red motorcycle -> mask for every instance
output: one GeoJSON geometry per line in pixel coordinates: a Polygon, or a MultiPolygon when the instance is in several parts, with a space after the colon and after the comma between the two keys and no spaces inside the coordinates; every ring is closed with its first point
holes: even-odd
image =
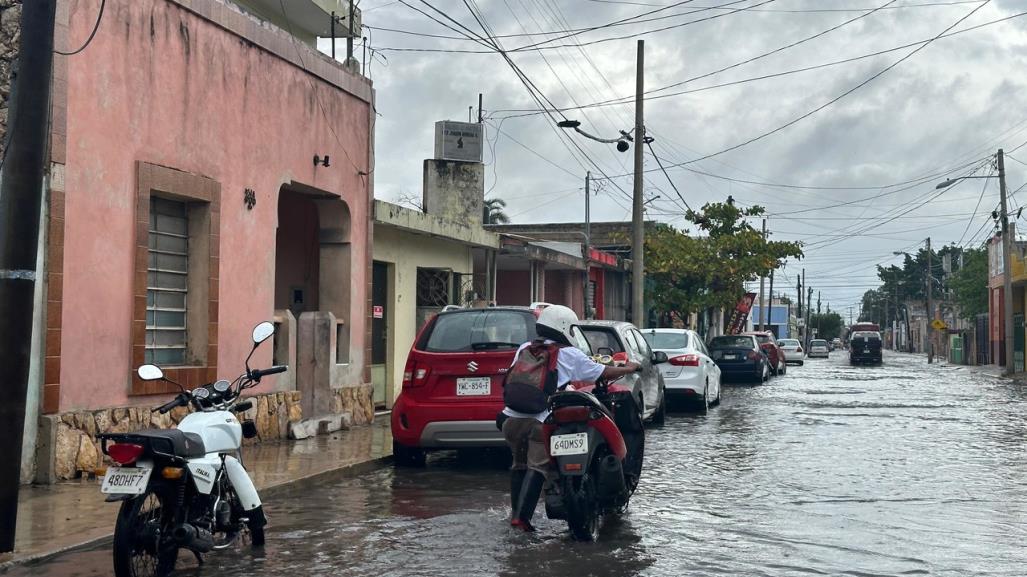
{"type": "MultiPolygon", "coordinates": [[[[575,384],[574,390],[555,393],[549,400],[551,413],[545,424],[547,445],[558,475],[557,481],[547,492],[545,499],[547,518],[566,520],[575,539],[592,542],[597,536],[601,517],[606,514],[624,512],[641,476],[645,439],[641,400],[633,395],[629,387],[601,380],[594,384],[575,384]]],[[[607,362],[627,362],[625,353],[602,359],[607,362]]]]}

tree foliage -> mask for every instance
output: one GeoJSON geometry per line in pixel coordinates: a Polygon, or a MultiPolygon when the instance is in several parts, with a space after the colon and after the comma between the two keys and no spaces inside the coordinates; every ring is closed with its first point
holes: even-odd
{"type": "Polygon", "coordinates": [[[842,316],[836,312],[829,312],[820,314],[814,312],[810,317],[808,326],[817,329],[817,338],[829,340],[841,336],[845,325],[842,316]]]}
{"type": "Polygon", "coordinates": [[[684,313],[702,310],[708,307],[733,307],[744,292],[744,284],[769,274],[787,258],[802,256],[801,245],[795,242],[769,241],[745,219],[763,215],[766,209],[756,206],[743,209],[729,203],[708,203],[699,211],[688,211],[685,217],[705,235],[691,236],[687,230],[679,230],[669,225],[661,224],[647,230],[645,249],[645,264],[647,279],[647,297],[652,306],[661,311],[676,311],[684,313]]]}
{"type": "Polygon", "coordinates": [[[949,280],[949,285],[952,290],[953,299],[958,306],[960,316],[967,319],[973,319],[976,315],[988,312],[988,258],[986,248],[965,250],[963,256],[963,267],[954,274],[949,280]]]}
{"type": "Polygon", "coordinates": [[[493,198],[484,200],[483,209],[483,224],[506,224],[510,222],[510,217],[503,211],[507,205],[505,201],[499,198],[493,198]]]}

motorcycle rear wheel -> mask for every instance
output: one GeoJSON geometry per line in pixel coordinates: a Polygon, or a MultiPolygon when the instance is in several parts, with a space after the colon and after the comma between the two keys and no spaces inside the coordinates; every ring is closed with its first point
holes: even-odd
{"type": "Polygon", "coordinates": [[[122,502],[115,526],[113,549],[114,572],[116,577],[164,577],[173,571],[177,560],[178,548],[170,537],[173,520],[172,502],[170,498],[151,489],[139,496],[122,502]]]}
{"type": "Polygon", "coordinates": [[[596,483],[596,479],[592,473],[598,469],[600,458],[598,452],[585,474],[581,476],[570,477],[566,476],[561,478],[561,488],[565,504],[568,526],[574,539],[581,541],[595,541],[598,535],[600,520],[600,511],[596,483]]]}

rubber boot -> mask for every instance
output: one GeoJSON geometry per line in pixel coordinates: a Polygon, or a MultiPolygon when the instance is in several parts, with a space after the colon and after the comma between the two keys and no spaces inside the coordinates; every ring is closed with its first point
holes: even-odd
{"type": "Polygon", "coordinates": [[[511,522],[511,525],[528,532],[534,531],[536,529],[530,524],[546,479],[543,474],[533,470],[528,470],[524,478],[518,504],[518,508],[515,517],[511,522]]]}
{"type": "Polygon", "coordinates": [[[511,521],[516,519],[519,507],[518,506],[519,501],[524,479],[527,472],[527,469],[516,469],[511,470],[510,481],[511,521]]]}

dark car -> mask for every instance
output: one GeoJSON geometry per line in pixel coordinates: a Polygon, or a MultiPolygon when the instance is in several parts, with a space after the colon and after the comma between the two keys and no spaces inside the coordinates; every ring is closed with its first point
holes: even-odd
{"type": "Polygon", "coordinates": [[[849,349],[849,359],[851,365],[862,364],[880,364],[883,362],[882,355],[882,342],[880,333],[875,331],[856,331],[850,336],[849,349]]]}
{"type": "Polygon", "coordinates": [[[712,338],[708,347],[711,357],[721,370],[723,378],[734,376],[764,382],[768,380],[770,375],[770,362],[758,342],[756,337],[752,335],[725,335],[712,338]]]}
{"type": "Polygon", "coordinates": [[[641,372],[624,377],[618,382],[634,388],[637,395],[641,397],[644,420],[659,424],[664,422],[666,411],[665,384],[662,374],[656,365],[667,361],[667,354],[657,351],[652,351],[647,341],[633,324],[619,321],[583,321],[576,326],[581,330],[592,353],[596,355],[611,355],[621,352],[626,352],[631,360],[639,363],[642,368],[641,372]]]}
{"type": "Polygon", "coordinates": [[[515,351],[523,343],[536,337],[535,316],[529,308],[497,307],[480,309],[460,309],[439,313],[427,322],[411,347],[403,376],[402,390],[391,413],[394,461],[398,465],[422,465],[427,450],[506,446],[505,440],[495,424],[496,415],[503,408],[502,389],[503,377],[513,361],[515,351]]]}
{"type": "Polygon", "coordinates": [[[778,346],[776,338],[772,332],[768,331],[754,331],[741,334],[755,336],[762,349],[767,356],[772,374],[776,376],[785,374],[787,370],[787,363],[785,355],[782,349],[778,346]]]}

